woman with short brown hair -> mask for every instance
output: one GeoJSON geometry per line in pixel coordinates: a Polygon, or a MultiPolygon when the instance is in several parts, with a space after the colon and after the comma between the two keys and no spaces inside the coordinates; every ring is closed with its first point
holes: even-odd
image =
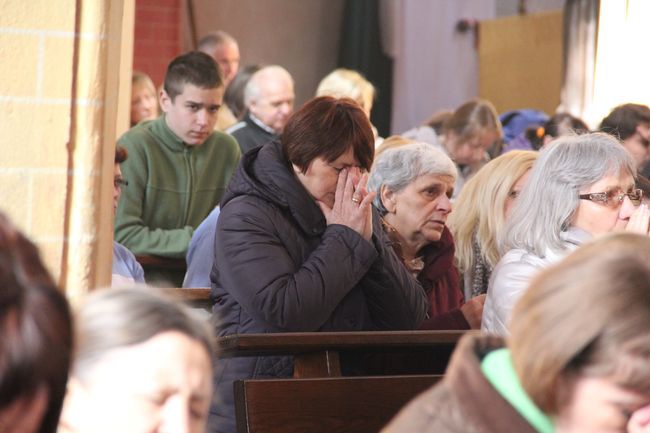
{"type": "MultiPolygon", "coordinates": [[[[368,118],[358,104],[347,98],[318,97],[308,102],[289,119],[279,142],[271,142],[245,155],[222,200],[215,241],[215,258],[211,276],[212,284],[213,312],[218,322],[218,334],[317,331],[348,331],[416,329],[426,316],[427,302],[423,289],[402,265],[392,249],[382,229],[378,215],[373,215],[372,204],[374,194],[366,191],[367,171],[373,162],[374,152],[373,136],[368,118]]],[[[220,359],[216,365],[216,389],[220,399],[213,407],[214,431],[234,432],[233,380],[255,377],[275,377],[292,375],[293,365],[290,357],[250,357],[237,359],[220,359]]]]}

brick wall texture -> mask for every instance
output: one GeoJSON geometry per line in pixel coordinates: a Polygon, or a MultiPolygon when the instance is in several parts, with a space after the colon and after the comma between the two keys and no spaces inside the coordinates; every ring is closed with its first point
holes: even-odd
{"type": "Polygon", "coordinates": [[[157,87],[162,84],[166,68],[170,61],[181,53],[181,0],[136,0],[134,39],[134,50],[133,69],[147,73],[152,79],[157,87]]]}

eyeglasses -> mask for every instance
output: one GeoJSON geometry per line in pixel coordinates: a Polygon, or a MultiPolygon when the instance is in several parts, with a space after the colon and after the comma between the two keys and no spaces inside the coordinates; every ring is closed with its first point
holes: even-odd
{"type": "Polygon", "coordinates": [[[114,181],[114,187],[117,188],[126,187],[128,186],[128,182],[126,179],[122,178],[115,178],[114,181]]]}
{"type": "Polygon", "coordinates": [[[641,204],[641,200],[643,196],[643,193],[641,189],[634,189],[627,193],[620,192],[620,190],[613,190],[605,192],[590,193],[579,195],[580,199],[601,203],[609,207],[615,208],[621,205],[626,195],[634,205],[637,206],[641,204]]]}

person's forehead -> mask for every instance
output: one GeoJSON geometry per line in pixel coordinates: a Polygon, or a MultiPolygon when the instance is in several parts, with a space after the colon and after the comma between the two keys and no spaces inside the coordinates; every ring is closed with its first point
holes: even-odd
{"type": "Polygon", "coordinates": [[[498,137],[496,131],[486,129],[479,131],[476,135],[474,139],[480,146],[484,147],[492,145],[498,137]]]}
{"type": "Polygon", "coordinates": [[[604,189],[614,189],[618,188],[627,189],[634,185],[634,179],[632,175],[626,172],[622,172],[618,175],[614,174],[610,174],[605,176],[598,181],[594,183],[594,186],[598,186],[604,189]]]}
{"type": "Polygon", "coordinates": [[[279,95],[285,96],[290,94],[293,98],[294,91],[292,82],[285,77],[275,75],[277,76],[269,76],[269,78],[262,81],[260,86],[261,94],[263,98],[271,98],[276,97],[279,95]]]}
{"type": "Polygon", "coordinates": [[[216,103],[219,104],[223,95],[223,87],[207,88],[198,87],[190,83],[184,83],[181,93],[176,96],[175,100],[179,100],[185,102],[192,102],[204,104],[212,104],[216,103]]]}
{"type": "Polygon", "coordinates": [[[140,92],[146,92],[155,94],[155,88],[154,88],[148,83],[144,81],[139,82],[132,85],[132,91],[133,93],[140,92]]]}
{"type": "Polygon", "coordinates": [[[226,41],[222,43],[217,45],[216,44],[214,51],[215,57],[219,57],[223,58],[228,57],[239,57],[239,49],[237,43],[232,41],[226,41]]]}
{"type": "Polygon", "coordinates": [[[448,188],[454,186],[455,182],[454,178],[450,175],[429,173],[417,177],[414,181],[415,184],[420,187],[427,187],[437,185],[443,185],[448,188]]]}

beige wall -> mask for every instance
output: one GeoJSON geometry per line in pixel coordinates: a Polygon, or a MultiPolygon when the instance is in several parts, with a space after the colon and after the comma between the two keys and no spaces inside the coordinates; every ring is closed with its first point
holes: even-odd
{"type": "Polygon", "coordinates": [[[130,83],[133,0],[32,0],[0,0],[0,148],[0,210],[8,214],[18,227],[37,243],[49,268],[61,285],[73,296],[109,282],[112,234],[112,175],[115,135],[126,128],[126,124],[118,124],[118,111],[128,109],[122,82],[130,83]]]}
{"type": "Polygon", "coordinates": [[[480,22],[479,62],[479,96],[492,101],[499,112],[524,108],[538,109],[550,114],[554,113],[559,104],[562,74],[562,11],[557,11],[523,16],[517,16],[480,22]]]}
{"type": "MultiPolygon", "coordinates": [[[[293,75],[296,85],[297,105],[302,103],[313,96],[319,80],[336,67],[338,53],[343,0],[192,0],[196,25],[196,33],[199,37],[212,30],[220,29],[231,33],[239,42],[243,65],[256,63],[279,64],[283,66],[293,75]]],[[[190,39],[186,37],[185,49],[191,49],[190,39]]]]}

